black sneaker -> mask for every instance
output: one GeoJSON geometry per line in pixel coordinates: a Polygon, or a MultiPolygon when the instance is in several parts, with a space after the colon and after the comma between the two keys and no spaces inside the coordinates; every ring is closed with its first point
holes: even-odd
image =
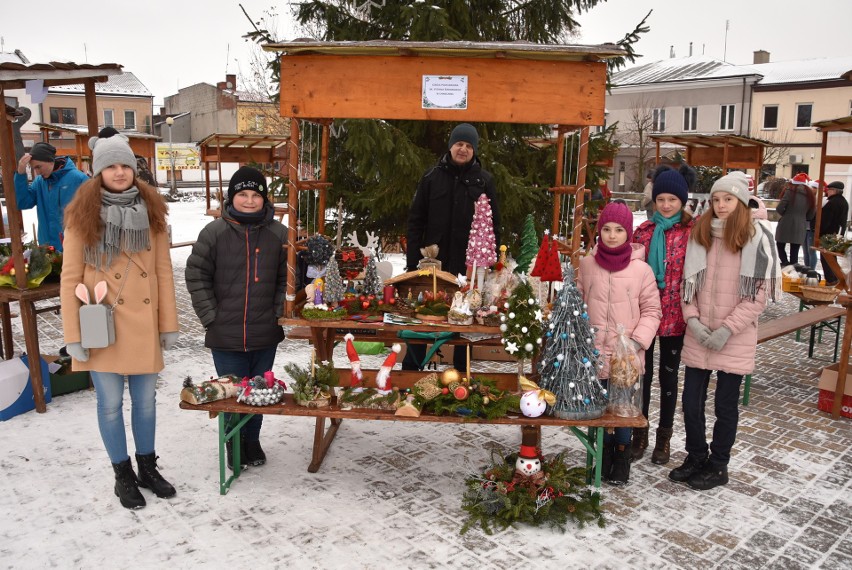
{"type": "Polygon", "coordinates": [[[692,455],[688,455],[685,461],[681,466],[670,471],[668,478],[675,482],[686,482],[694,475],[703,471],[707,465],[707,458],[697,458],[692,455]]]}
{"type": "Polygon", "coordinates": [[[244,448],[243,446],[245,461],[249,466],[258,466],[266,464],[266,457],[258,439],[258,441],[244,441],[244,448]]]}
{"type": "Polygon", "coordinates": [[[718,468],[708,464],[705,470],[695,473],[687,480],[687,484],[692,488],[698,490],[708,490],[721,485],[726,485],[729,480],[726,467],[718,468]]]}
{"type": "MultiPolygon", "coordinates": [[[[233,445],[232,447],[233,440],[228,440],[226,443],[226,460],[228,469],[233,470],[233,445]]],[[[245,440],[241,440],[240,452],[241,458],[240,464],[243,468],[249,465],[247,458],[247,445],[245,440]]]]}

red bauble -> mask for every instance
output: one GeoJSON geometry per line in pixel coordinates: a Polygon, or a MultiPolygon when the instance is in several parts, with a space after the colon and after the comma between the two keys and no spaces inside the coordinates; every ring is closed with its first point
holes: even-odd
{"type": "Polygon", "coordinates": [[[361,307],[365,309],[369,308],[370,304],[369,302],[365,301],[363,301],[361,305],[363,306],[361,307]]]}
{"type": "Polygon", "coordinates": [[[445,395],[449,393],[449,389],[447,387],[443,387],[441,391],[442,394],[445,395]]]}
{"type": "Polygon", "coordinates": [[[362,302],[363,301],[366,299],[365,295],[361,294],[359,298],[362,302]]]}
{"type": "Polygon", "coordinates": [[[390,298],[388,302],[390,303],[388,304],[394,305],[396,303],[396,299],[394,298],[390,298]]]}
{"type": "Polygon", "coordinates": [[[469,394],[467,386],[458,386],[453,393],[454,397],[458,400],[466,400],[469,394]]]}

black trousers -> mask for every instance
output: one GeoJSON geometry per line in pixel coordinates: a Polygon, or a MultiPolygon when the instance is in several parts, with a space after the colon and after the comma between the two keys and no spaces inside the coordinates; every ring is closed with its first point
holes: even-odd
{"type": "MultiPolygon", "coordinates": [[[[426,344],[420,343],[408,343],[405,356],[402,363],[402,370],[421,370],[421,365],[426,354],[426,344]]],[[[453,367],[464,374],[467,366],[466,345],[444,345],[439,351],[445,348],[453,349],[454,353],[453,358],[453,367]]]]}
{"type": "MultiPolygon", "coordinates": [[[[709,446],[709,457],[712,467],[719,469],[725,468],[730,460],[730,453],[736,438],[738,423],[740,388],[743,376],[717,371],[716,389],[714,396],[714,411],[716,419],[714,423],[712,440],[709,446]]],[[[685,372],[682,400],[686,437],[686,452],[698,460],[708,457],[708,446],[706,438],[706,424],[705,409],[711,371],[687,366],[685,372]]]]}
{"type": "MultiPolygon", "coordinates": [[[[658,374],[660,389],[660,407],[658,428],[672,428],[677,403],[678,389],[678,376],[684,335],[659,337],[660,353],[658,374]]],[[[651,391],[654,374],[654,352],[656,340],[655,338],[645,353],[645,371],[642,384],[643,393],[642,408],[643,415],[648,418],[649,414],[651,391]]]]}

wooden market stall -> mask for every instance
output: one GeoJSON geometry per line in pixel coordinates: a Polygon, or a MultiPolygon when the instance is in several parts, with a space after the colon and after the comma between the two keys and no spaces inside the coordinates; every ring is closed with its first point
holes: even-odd
{"type": "MultiPolygon", "coordinates": [[[[852,165],[852,119],[852,115],[833,119],[812,123],[822,134],[819,180],[825,180],[826,164],[845,165],[852,165]],[[836,144],[837,148],[830,148],[829,139],[830,134],[835,134],[835,138],[844,140],[845,145],[836,144]]],[[[836,384],[832,409],[832,418],[839,418],[846,385],[850,353],[852,346],[852,298],[845,296],[842,304],[846,309],[846,318],[838,371],[838,379],[836,384]]],[[[843,290],[848,290],[847,280],[848,276],[839,266],[836,253],[819,248],[819,234],[821,218],[821,209],[817,209],[814,236],[814,246],[827,261],[835,274],[839,277],[837,288],[843,290]]],[[[822,204],[823,188],[821,184],[817,191],[817,203],[822,204]]],[[[839,139],[834,142],[839,143],[839,139]]]]}
{"type": "MultiPolygon", "coordinates": [[[[59,285],[55,283],[43,285],[34,289],[27,289],[27,278],[24,266],[21,219],[14,192],[14,175],[17,165],[14,148],[12,123],[13,117],[9,115],[5,107],[0,124],[0,164],[5,194],[17,287],[0,287],[0,322],[2,329],[5,359],[12,357],[11,330],[9,304],[14,301],[19,302],[27,353],[32,356],[30,363],[31,379],[36,410],[41,413],[46,412],[41,366],[38,357],[40,353],[38,335],[36,301],[56,297],[59,293],[59,285]]],[[[52,86],[83,83],[89,134],[94,137],[98,131],[95,83],[106,81],[109,76],[120,74],[122,66],[115,64],[102,64],[98,65],[52,62],[44,64],[34,64],[0,63],[0,98],[5,99],[7,90],[27,88],[31,81],[45,89],[52,86]]],[[[0,237],[6,237],[0,223],[0,237]]]]}
{"type": "MultiPolygon", "coordinates": [[[[260,134],[217,134],[208,136],[198,143],[201,162],[205,171],[206,215],[220,216],[223,199],[222,176],[222,163],[256,164],[261,166],[267,176],[285,176],[284,166],[289,158],[289,150],[286,145],[290,137],[285,136],[260,134]],[[219,204],[218,208],[212,208],[211,199],[214,194],[211,188],[210,177],[211,167],[214,163],[218,173],[218,187],[215,191],[215,197],[219,204]],[[262,165],[270,165],[264,169],[262,165]]],[[[275,204],[276,213],[279,217],[286,212],[287,204],[275,204]]]]}
{"type": "Polygon", "coordinates": [[[656,143],[656,163],[660,163],[661,155],[661,144],[666,143],[686,148],[686,162],[693,166],[716,166],[722,168],[724,173],[731,169],[755,170],[755,180],[759,179],[759,173],[764,161],[765,147],[773,144],[767,141],[741,135],[699,134],[678,134],[676,135],[653,135],[649,137],[656,143]]]}
{"type": "MultiPolygon", "coordinates": [[[[291,118],[288,207],[295,212],[299,192],[315,188],[300,176],[300,121],[323,124],[323,148],[319,182],[326,182],[328,125],[334,119],[378,119],[551,124],[559,132],[554,197],[554,231],[558,231],[562,195],[576,196],[571,223],[572,262],[578,263],[588,142],[589,126],[603,124],[606,86],[606,59],[623,55],[623,51],[612,44],[598,46],[546,45],[521,42],[417,42],[392,41],[324,42],[301,40],[265,46],[264,50],[281,52],[281,115],[291,118]],[[577,178],[569,183],[563,177],[564,133],[580,129],[577,178]]],[[[296,296],[295,283],[297,229],[293,218],[288,223],[288,286],[285,316],[294,316],[296,296]]],[[[323,222],[325,206],[322,189],[318,229],[323,222]]]]}
{"type": "MultiPolygon", "coordinates": [[[[34,125],[39,127],[45,140],[49,140],[57,149],[57,155],[71,156],[80,170],[90,171],[91,155],[91,150],[88,145],[89,137],[89,127],[85,125],[78,125],[37,122],[34,125]],[[57,139],[53,137],[70,134],[74,139],[57,139]]],[[[122,130],[119,132],[128,138],[131,149],[135,155],[145,158],[150,166],[155,165],[156,149],[156,142],[160,140],[159,136],[133,131],[122,130]]]]}

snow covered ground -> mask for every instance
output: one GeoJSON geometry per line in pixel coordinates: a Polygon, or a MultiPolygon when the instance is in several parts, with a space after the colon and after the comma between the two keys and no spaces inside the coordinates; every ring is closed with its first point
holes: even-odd
{"type": "MultiPolygon", "coordinates": [[[[604,489],[608,523],[607,528],[570,529],[564,534],[544,528],[518,527],[488,536],[476,529],[460,537],[464,513],[460,508],[464,478],[487,463],[490,449],[515,450],[520,442],[517,427],[345,421],[319,473],[307,473],[315,422],[304,418],[267,416],[261,436],[269,464],[247,470],[224,497],[218,494],[217,423],[203,414],[177,408],[183,378],[206,379],[214,369],[182,280],[188,248],[173,249],[182,334],[175,350],[166,354],[167,365],[159,382],[157,451],[164,476],[177,486],[177,497],[162,501],[143,490],[149,505],[141,511],[123,510],[113,492],[112,470],[98,434],[94,392],[84,391],[55,398],[44,415],[31,412],[0,423],[0,568],[295,568],[299,569],[476,568],[528,570],[532,568],[852,568],[852,431],[848,420],[832,421],[815,409],[815,377],[823,364],[804,357],[805,350],[788,338],[763,345],[751,405],[741,411],[741,432],[731,464],[731,485],[702,494],[668,482],[666,474],[683,459],[683,427],[677,415],[671,465],[660,467],[645,459],[635,464],[628,487],[604,489]]],[[[202,201],[171,204],[174,242],[192,240],[207,221],[202,201]]],[[[568,430],[544,429],[545,454],[567,450],[570,462],[583,463],[584,449],[568,430]]],[[[39,316],[42,352],[55,353],[62,344],[60,318],[50,311],[39,316]]],[[[286,340],[278,350],[276,371],[287,362],[308,363],[310,348],[305,341],[286,340]]],[[[13,321],[17,352],[24,345],[19,318],[13,321]]],[[[384,356],[363,357],[365,367],[377,367],[384,356]]],[[[830,358],[829,343],[817,346],[817,357],[830,358]]],[[[338,347],[336,361],[345,365],[346,357],[338,347]]],[[[770,310],[795,311],[789,303],[770,310]]],[[[500,366],[477,363],[478,368],[496,370],[500,366]]],[[[129,403],[125,403],[125,419],[129,426],[129,403]]]]}

